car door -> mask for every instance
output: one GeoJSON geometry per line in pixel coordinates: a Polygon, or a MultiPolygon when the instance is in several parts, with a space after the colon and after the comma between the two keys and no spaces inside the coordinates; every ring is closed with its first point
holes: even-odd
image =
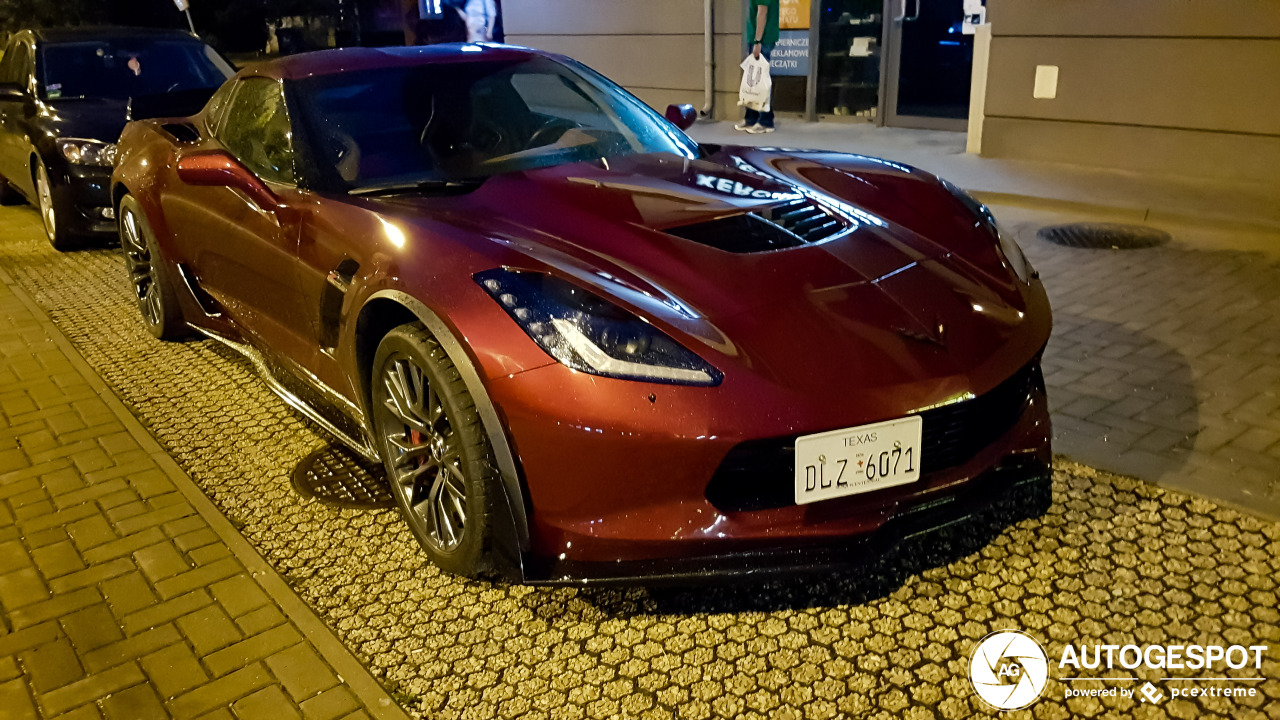
{"type": "MultiPolygon", "coordinates": [[[[30,95],[21,96],[5,94],[0,96],[0,174],[16,187],[32,198],[34,193],[29,164],[30,144],[27,131],[31,102],[30,95]]],[[[3,61],[0,65],[0,81],[26,92],[31,90],[32,49],[24,38],[20,36],[12,39],[5,51],[3,61]]]]}
{"type": "Polygon", "coordinates": [[[305,193],[296,187],[291,126],[280,82],[264,78],[247,78],[239,81],[212,138],[204,141],[202,149],[224,148],[268,186],[278,202],[266,208],[240,189],[220,186],[185,186],[168,199],[165,210],[179,252],[201,289],[218,301],[234,323],[268,351],[306,367],[310,362],[309,320],[304,313],[297,282],[296,264],[299,234],[305,212],[305,193]]]}

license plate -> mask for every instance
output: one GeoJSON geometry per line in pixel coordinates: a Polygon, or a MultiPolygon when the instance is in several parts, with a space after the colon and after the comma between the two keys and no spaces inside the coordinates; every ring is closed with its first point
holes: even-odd
{"type": "Polygon", "coordinates": [[[802,504],[862,493],[914,482],[920,478],[922,420],[918,415],[904,418],[799,437],[795,446],[795,503],[802,504]]]}

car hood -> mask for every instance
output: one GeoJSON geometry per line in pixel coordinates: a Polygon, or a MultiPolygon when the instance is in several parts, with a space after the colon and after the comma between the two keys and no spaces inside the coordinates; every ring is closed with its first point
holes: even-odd
{"type": "Polygon", "coordinates": [[[124,99],[84,98],[69,98],[42,102],[37,111],[37,120],[52,136],[91,139],[106,142],[116,142],[126,122],[128,101],[124,99]]]}
{"type": "Polygon", "coordinates": [[[739,363],[790,387],[830,381],[830,362],[812,360],[815,354],[841,359],[850,371],[891,383],[979,370],[1018,337],[1029,316],[1027,287],[1008,274],[991,274],[917,232],[877,215],[877,208],[890,203],[883,188],[869,180],[861,196],[835,198],[808,184],[762,171],[736,159],[733,164],[663,155],[643,155],[494,176],[469,195],[451,199],[444,214],[438,201],[399,198],[388,203],[432,210],[432,215],[501,243],[630,305],[656,323],[673,328],[714,363],[739,363]],[[779,205],[799,198],[814,201],[851,219],[844,234],[819,243],[766,252],[736,252],[678,237],[681,229],[779,205]]]}

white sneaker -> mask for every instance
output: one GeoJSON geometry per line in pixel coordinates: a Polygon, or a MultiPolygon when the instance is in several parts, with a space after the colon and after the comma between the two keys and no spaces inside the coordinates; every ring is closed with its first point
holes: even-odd
{"type": "Polygon", "coordinates": [[[754,125],[749,124],[744,121],[734,124],[734,129],[738,131],[749,132],[751,127],[754,125]]]}
{"type": "Polygon", "coordinates": [[[750,127],[746,128],[746,132],[753,134],[761,134],[774,132],[776,128],[768,127],[758,124],[757,124],[750,127]]]}

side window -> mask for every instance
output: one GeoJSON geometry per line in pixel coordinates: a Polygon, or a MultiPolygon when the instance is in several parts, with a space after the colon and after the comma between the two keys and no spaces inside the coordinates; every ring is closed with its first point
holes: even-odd
{"type": "Polygon", "coordinates": [[[19,39],[13,42],[12,46],[5,52],[3,71],[5,81],[18,83],[23,90],[30,90],[32,57],[30,49],[27,43],[19,39]]]}
{"type": "Polygon", "coordinates": [[[17,39],[10,39],[6,44],[3,56],[0,60],[0,82],[14,82],[14,49],[17,44],[17,39]]]}
{"type": "Polygon", "coordinates": [[[213,95],[205,107],[205,120],[207,128],[210,133],[216,133],[221,124],[221,120],[224,116],[229,100],[235,89],[241,83],[230,81],[223,84],[213,95]]]}
{"type": "Polygon", "coordinates": [[[262,179],[275,182],[293,184],[295,180],[291,127],[281,86],[278,82],[264,78],[250,78],[239,82],[215,135],[223,145],[247,167],[262,179]]]}

